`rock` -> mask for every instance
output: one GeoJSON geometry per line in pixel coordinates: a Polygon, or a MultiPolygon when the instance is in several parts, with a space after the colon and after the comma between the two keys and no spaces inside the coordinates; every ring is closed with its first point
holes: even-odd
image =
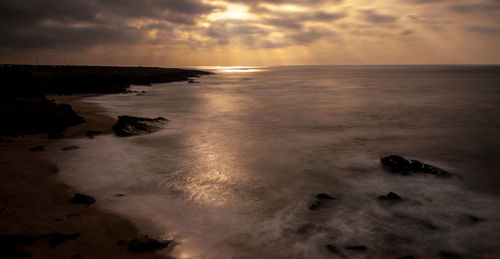
{"type": "Polygon", "coordinates": [[[81,259],[81,256],[78,254],[76,254],[72,256],[71,255],[70,259],[81,259]]]}
{"type": "Polygon", "coordinates": [[[379,196],[378,199],[382,200],[395,201],[400,201],[403,199],[400,196],[395,193],[391,192],[386,195],[379,196]]]}
{"type": "Polygon", "coordinates": [[[484,221],[485,221],[485,219],[477,217],[472,215],[468,215],[468,218],[474,223],[478,223],[484,221]]]}
{"type": "Polygon", "coordinates": [[[19,248],[19,246],[24,245],[30,245],[34,243],[37,239],[26,235],[4,235],[0,234],[0,258],[27,258],[31,257],[27,252],[19,248]]]}
{"type": "Polygon", "coordinates": [[[61,139],[65,137],[61,132],[49,132],[48,136],[46,137],[49,139],[61,139]]]}
{"type": "Polygon", "coordinates": [[[408,160],[401,156],[395,155],[391,155],[386,157],[381,158],[381,163],[391,171],[395,173],[405,174],[406,175],[412,173],[422,173],[431,174],[438,177],[444,178],[448,178],[452,176],[449,172],[440,168],[427,164],[417,160],[408,160]]]}
{"type": "Polygon", "coordinates": [[[397,258],[399,259],[415,259],[415,257],[411,256],[404,256],[402,257],[397,258]]]}
{"type": "Polygon", "coordinates": [[[327,194],[324,193],[320,193],[316,195],[317,200],[318,199],[325,200],[333,200],[335,199],[331,196],[327,194]]]}
{"type": "Polygon", "coordinates": [[[326,247],[327,248],[329,252],[336,254],[340,254],[340,250],[335,246],[330,244],[327,244],[326,247]]]}
{"type": "Polygon", "coordinates": [[[316,201],[311,205],[310,205],[309,209],[315,211],[315,210],[319,210],[324,204],[330,200],[334,200],[336,199],[327,194],[323,193],[320,193],[316,195],[316,201]]]}
{"type": "Polygon", "coordinates": [[[139,252],[158,250],[164,248],[165,248],[169,245],[170,241],[157,240],[149,237],[147,236],[141,236],[143,237],[138,237],[132,240],[128,243],[128,248],[130,251],[139,252]]]}
{"type": "Polygon", "coordinates": [[[78,149],[81,147],[74,145],[70,146],[61,148],[62,151],[67,151],[77,149],[78,149]]]}
{"type": "Polygon", "coordinates": [[[345,248],[349,250],[360,251],[366,251],[368,248],[366,246],[362,245],[357,245],[355,246],[348,246],[345,248]]]}
{"type": "Polygon", "coordinates": [[[117,121],[113,128],[117,136],[124,137],[137,135],[154,132],[160,130],[162,124],[168,121],[168,120],[162,117],[158,117],[153,119],[128,116],[119,116],[117,121]]]}
{"type": "Polygon", "coordinates": [[[64,242],[77,239],[81,234],[80,233],[68,234],[56,233],[52,233],[50,234],[41,236],[41,239],[48,239],[51,247],[54,247],[64,242]]]}
{"type": "Polygon", "coordinates": [[[198,83],[200,82],[193,80],[195,79],[189,79],[188,82],[188,84],[194,83],[198,83]]]}
{"type": "Polygon", "coordinates": [[[77,203],[82,204],[89,205],[97,201],[96,200],[96,199],[88,195],[77,193],[76,193],[71,201],[71,203],[77,203]]]}
{"type": "Polygon", "coordinates": [[[90,131],[86,131],[85,135],[90,138],[92,138],[96,135],[102,134],[102,132],[100,131],[92,130],[88,130],[90,131]]]}
{"type": "Polygon", "coordinates": [[[440,253],[441,257],[446,258],[461,258],[463,257],[459,254],[454,252],[446,251],[440,251],[440,253]]]}
{"type": "Polygon", "coordinates": [[[31,148],[30,147],[30,151],[37,152],[46,150],[45,149],[43,145],[38,145],[36,146],[35,146],[31,148]]]}
{"type": "Polygon", "coordinates": [[[410,166],[410,162],[403,157],[396,155],[390,155],[390,156],[382,158],[381,163],[387,167],[392,171],[395,172],[401,172],[407,170],[408,170],[409,166],[410,166]]]}
{"type": "Polygon", "coordinates": [[[11,139],[7,138],[0,138],[0,143],[12,143],[15,142],[11,139]]]}

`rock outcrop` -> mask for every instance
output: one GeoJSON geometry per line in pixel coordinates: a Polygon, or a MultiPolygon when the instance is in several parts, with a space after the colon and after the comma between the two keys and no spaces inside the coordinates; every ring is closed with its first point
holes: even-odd
{"type": "Polygon", "coordinates": [[[119,116],[117,121],[113,128],[117,136],[123,137],[139,135],[143,134],[150,133],[160,130],[162,125],[169,120],[162,117],[154,118],[154,119],[129,116],[125,115],[126,116],[119,116]]]}
{"type": "Polygon", "coordinates": [[[401,174],[408,175],[412,173],[417,173],[430,174],[439,177],[445,178],[449,178],[453,175],[445,170],[422,162],[417,160],[408,160],[401,156],[395,155],[391,155],[386,157],[381,158],[381,163],[392,172],[401,174]]]}

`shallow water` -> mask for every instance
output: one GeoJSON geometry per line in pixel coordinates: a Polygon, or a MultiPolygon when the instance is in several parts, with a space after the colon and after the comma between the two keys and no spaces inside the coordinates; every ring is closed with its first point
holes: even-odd
{"type": "Polygon", "coordinates": [[[457,253],[468,258],[500,258],[500,159],[500,66],[322,66],[318,67],[262,67],[234,70],[216,70],[217,74],[200,78],[200,84],[173,83],[134,88],[147,91],[145,95],[108,95],[86,99],[109,109],[109,115],[162,116],[170,120],[161,132],[129,138],[119,138],[111,135],[73,141],[80,149],[61,153],[57,158],[62,180],[98,198],[99,206],[130,218],[145,233],[176,240],[171,254],[179,258],[393,258],[410,255],[420,258],[441,258],[443,252],[457,253]],[[422,176],[401,176],[387,172],[380,166],[380,156],[399,154],[449,170],[455,176],[450,179],[422,176]],[[337,198],[316,211],[309,210],[316,193],[326,192],[337,198]],[[406,200],[396,204],[381,203],[377,197],[390,191],[398,193],[406,200]],[[354,245],[366,245],[366,252],[344,249],[354,245]],[[339,247],[340,254],[328,252],[327,243],[339,247]],[[475,224],[469,216],[486,219],[475,224]]]}

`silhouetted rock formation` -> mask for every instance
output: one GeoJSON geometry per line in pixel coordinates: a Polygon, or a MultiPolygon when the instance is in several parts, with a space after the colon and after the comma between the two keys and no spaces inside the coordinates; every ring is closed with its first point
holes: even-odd
{"type": "Polygon", "coordinates": [[[18,247],[24,245],[29,245],[33,244],[37,239],[26,235],[4,235],[0,234],[0,252],[1,258],[27,258],[32,257],[26,252],[18,247]]]}
{"type": "Polygon", "coordinates": [[[169,245],[170,241],[157,240],[149,237],[147,236],[141,236],[143,237],[139,237],[132,240],[128,243],[128,248],[130,251],[139,252],[143,252],[147,251],[158,250],[164,248],[165,248],[169,245]]]}
{"type": "Polygon", "coordinates": [[[78,149],[81,147],[74,145],[70,146],[61,148],[62,151],[66,151],[78,149]]]}
{"type": "Polygon", "coordinates": [[[76,193],[71,201],[71,203],[77,203],[82,204],[89,205],[97,201],[96,200],[96,199],[91,196],[79,193],[76,193]]]}
{"type": "Polygon", "coordinates": [[[356,245],[354,246],[347,246],[346,249],[351,250],[364,252],[365,251],[368,249],[366,246],[362,245],[356,245]]]}
{"type": "Polygon", "coordinates": [[[42,145],[39,145],[35,146],[31,148],[30,147],[30,151],[37,152],[46,150],[44,149],[46,148],[42,145]]]}
{"type": "Polygon", "coordinates": [[[194,77],[211,74],[210,72],[195,70],[169,68],[147,67],[115,67],[93,66],[43,66],[21,65],[4,65],[0,67],[0,77],[5,86],[3,90],[5,95],[23,96],[27,96],[28,93],[37,96],[51,93],[56,94],[100,93],[116,93],[125,92],[130,85],[150,85],[154,83],[164,83],[178,81],[187,81],[194,77]]]}
{"type": "Polygon", "coordinates": [[[0,65],[0,75],[2,87],[2,95],[0,99],[0,135],[16,135],[33,134],[43,132],[50,132],[52,136],[62,136],[56,134],[68,126],[72,126],[86,122],[75,113],[68,104],[57,104],[47,99],[45,94],[70,94],[93,93],[117,93],[126,92],[128,87],[132,84],[139,85],[150,85],[154,83],[164,83],[176,81],[187,81],[194,77],[211,74],[210,72],[183,69],[144,67],[103,67],[81,66],[42,66],[20,65],[0,65]]]}
{"type": "Polygon", "coordinates": [[[0,135],[9,135],[11,136],[29,134],[33,134],[41,132],[58,132],[67,127],[76,125],[86,122],[83,118],[77,115],[72,109],[70,105],[64,104],[58,104],[43,97],[17,98],[2,97],[0,105],[0,123],[3,127],[0,127],[0,135]]]}
{"type": "Polygon", "coordinates": [[[421,162],[417,160],[408,160],[401,156],[395,155],[391,155],[380,159],[381,163],[385,166],[391,171],[397,173],[403,174],[418,173],[432,174],[438,177],[447,178],[452,177],[451,173],[448,172],[440,168],[421,162]]]}
{"type": "Polygon", "coordinates": [[[403,199],[400,196],[395,193],[391,192],[386,195],[379,196],[378,199],[382,200],[395,201],[400,201],[403,199]]]}
{"type": "Polygon", "coordinates": [[[325,203],[326,202],[330,200],[334,200],[336,199],[327,194],[323,193],[320,193],[316,195],[316,199],[315,203],[314,203],[308,208],[311,210],[317,210],[321,208],[325,203]]]}
{"type": "Polygon", "coordinates": [[[52,233],[47,235],[43,235],[39,238],[42,239],[48,239],[51,247],[55,247],[60,244],[68,241],[77,239],[81,234],[80,233],[68,234],[56,233],[58,232],[54,233],[52,233]]]}
{"type": "Polygon", "coordinates": [[[168,121],[167,119],[160,117],[152,119],[148,118],[143,118],[130,116],[124,115],[126,116],[119,116],[117,121],[113,128],[117,136],[124,137],[144,134],[146,133],[150,133],[160,130],[162,124],[168,121]]]}

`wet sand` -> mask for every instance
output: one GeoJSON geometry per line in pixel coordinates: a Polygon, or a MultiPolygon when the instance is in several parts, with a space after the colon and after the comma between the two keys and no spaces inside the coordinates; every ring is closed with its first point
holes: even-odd
{"type": "MultiPolygon", "coordinates": [[[[90,206],[70,203],[71,198],[78,191],[56,180],[58,169],[52,164],[48,163],[44,157],[48,156],[53,148],[60,148],[64,146],[64,139],[48,139],[46,133],[34,135],[29,135],[22,137],[8,137],[14,142],[7,142],[4,137],[0,145],[0,235],[21,235],[36,238],[54,233],[69,234],[80,234],[76,239],[63,242],[52,248],[48,239],[36,239],[33,244],[19,246],[18,249],[28,253],[33,258],[160,258],[152,252],[142,253],[135,253],[127,251],[127,247],[119,240],[131,240],[138,235],[137,229],[128,221],[117,216],[106,213],[96,209],[96,203],[90,206]],[[44,145],[47,150],[35,152],[29,149],[38,145],[44,145]]],[[[85,137],[85,132],[92,130],[100,131],[104,134],[111,133],[111,127],[116,120],[98,113],[104,111],[100,107],[78,101],[81,95],[74,96],[48,96],[49,99],[54,99],[58,102],[71,104],[76,112],[85,119],[87,123],[66,129],[63,133],[66,137],[74,138],[85,137]]]]}

